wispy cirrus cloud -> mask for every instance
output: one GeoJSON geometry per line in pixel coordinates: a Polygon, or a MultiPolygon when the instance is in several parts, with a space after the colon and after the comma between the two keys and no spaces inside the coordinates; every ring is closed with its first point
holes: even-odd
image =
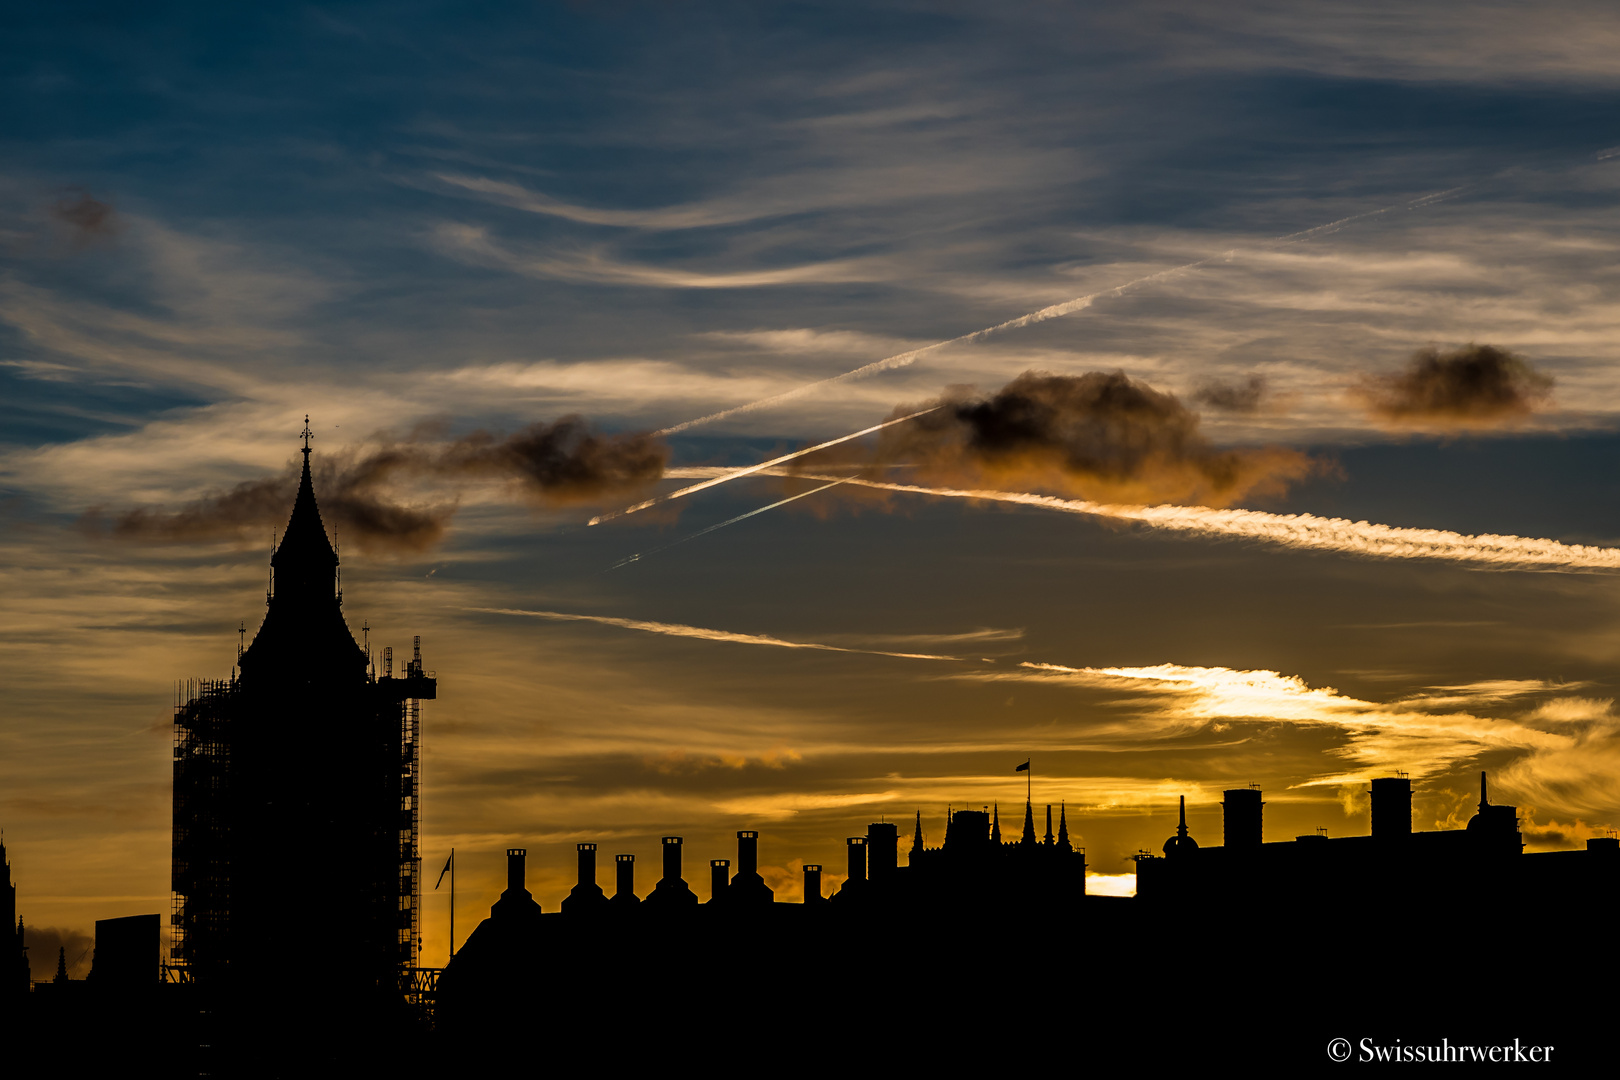
{"type": "Polygon", "coordinates": [[[492,238],[486,227],[446,223],[433,230],[431,244],[446,255],[473,264],[502,269],[532,277],[610,285],[687,289],[741,289],[795,285],[864,282],[889,279],[895,270],[880,258],[837,259],[796,265],[745,269],[700,270],[666,263],[635,262],[615,257],[602,249],[518,251],[492,238]]]}
{"type": "MultiPolygon", "coordinates": [[[[1512,775],[1535,787],[1548,802],[1547,788],[1564,772],[1581,737],[1536,726],[1528,717],[1515,720],[1458,712],[1434,712],[1404,700],[1386,704],[1349,697],[1330,687],[1311,687],[1300,678],[1271,671],[1161,664],[1143,667],[1080,668],[1024,661],[1018,671],[963,673],[958,678],[997,681],[1033,680],[1128,691],[1143,700],[1130,725],[1115,725],[1116,735],[1130,739],[1165,735],[1220,721],[1276,722],[1343,730],[1347,740],[1335,753],[1356,763],[1352,771],[1327,771],[1308,782],[1315,785],[1344,784],[1403,769],[1418,778],[1441,773],[1490,750],[1516,754],[1512,775]]],[[[1606,745],[1612,733],[1606,726],[1594,738],[1606,745]]],[[[1588,781],[1603,766],[1584,769],[1588,781]]]]}

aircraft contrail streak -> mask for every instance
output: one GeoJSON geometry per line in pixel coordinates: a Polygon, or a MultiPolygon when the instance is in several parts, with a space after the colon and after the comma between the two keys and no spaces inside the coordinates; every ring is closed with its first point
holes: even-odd
{"type": "Polygon", "coordinates": [[[605,521],[623,516],[739,478],[761,472],[798,458],[884,429],[938,410],[941,406],[935,406],[905,416],[885,421],[848,435],[843,436],[751,466],[727,470],[704,481],[670,493],[652,498],[618,511],[610,512],[591,518],[587,524],[593,526],[605,521]]]}
{"type": "Polygon", "coordinates": [[[895,355],[782,393],[673,425],[655,432],[659,436],[667,436],[707,423],[763,408],[803,395],[824,386],[910,365],[923,355],[950,345],[972,342],[1002,331],[1031,325],[1066,315],[1090,306],[1097,299],[1120,294],[1134,287],[1185,271],[1195,269],[1242,252],[1277,244],[1297,242],[1319,234],[1334,231],[1356,221],[1401,209],[1419,209],[1444,200],[1474,185],[1470,184],[1423,196],[1417,199],[1364,212],[1245,248],[1233,248],[1196,261],[1152,273],[1111,288],[1065,301],[992,326],[895,355]]]}
{"type": "Polygon", "coordinates": [[[842,478],[822,485],[808,491],[802,492],[736,516],[646,552],[634,554],[614,564],[608,569],[615,569],[691,540],[765,512],[847,482],[852,478],[842,478]]]}
{"type": "MultiPolygon", "coordinates": [[[[1231,537],[1265,541],[1296,549],[1333,551],[1379,558],[1441,560],[1509,568],[1584,569],[1620,570],[1620,548],[1567,544],[1548,539],[1494,534],[1471,535],[1442,530],[1394,526],[1307,514],[1276,514],[1252,510],[1170,505],[1146,506],[1101,503],[1029,493],[930,487],[851,478],[846,481],[856,486],[903,493],[1019,504],[1062,512],[1138,522],[1149,527],[1199,535],[1231,537]]],[[[797,473],[803,479],[830,480],[836,477],[797,473]]]]}
{"type": "Polygon", "coordinates": [[[554,621],[588,622],[663,635],[721,642],[761,645],[785,648],[862,654],[921,660],[960,662],[961,658],[941,655],[907,653],[843,647],[819,643],[789,641],[765,635],[744,634],[678,624],[539,610],[474,607],[465,610],[483,613],[537,618],[554,621]]]}

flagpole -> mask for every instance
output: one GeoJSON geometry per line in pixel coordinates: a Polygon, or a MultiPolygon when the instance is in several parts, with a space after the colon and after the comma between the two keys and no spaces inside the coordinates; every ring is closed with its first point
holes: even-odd
{"type": "Polygon", "coordinates": [[[450,854],[450,875],[451,883],[449,920],[450,926],[449,949],[449,960],[453,960],[455,950],[454,925],[455,897],[455,882],[454,849],[453,847],[450,854]]]}

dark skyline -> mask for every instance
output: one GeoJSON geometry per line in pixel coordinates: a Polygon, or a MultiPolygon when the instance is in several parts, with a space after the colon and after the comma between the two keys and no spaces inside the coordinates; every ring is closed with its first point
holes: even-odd
{"type": "MultiPolygon", "coordinates": [[[[1474,812],[1479,771],[1519,814],[1528,851],[1578,850],[1620,823],[1620,727],[1612,708],[1620,643],[1620,380],[1616,380],[1617,15],[1603,4],[1356,5],[1308,16],[1283,4],[1205,9],[1167,1],[1112,14],[1077,6],[790,5],[256,8],[253,12],[16,10],[0,25],[0,581],[7,712],[0,720],[0,819],[42,978],[64,957],[79,979],[95,921],[168,910],[174,681],[229,678],[237,644],[264,619],[269,552],[300,484],[299,425],[312,417],[312,486],[339,554],[349,630],[403,657],[418,634],[442,684],[423,714],[422,860],[431,869],[457,850],[457,932],[465,935],[504,889],[506,849],[527,849],[529,888],[548,913],[575,887],[579,843],[598,843],[600,884],[621,851],[652,881],[663,835],[684,836],[688,868],[733,858],[737,830],[759,830],[761,883],[791,903],[810,863],[838,890],[850,837],[883,820],[943,838],[947,808],[1023,807],[1018,763],[1033,758],[1035,807],[1063,806],[1093,893],[1130,891],[1134,855],[1173,834],[1179,797],[1200,843],[1220,834],[1222,792],[1255,782],[1265,790],[1267,836],[1369,834],[1368,781],[1408,772],[1416,829],[1460,829],[1474,812]],[[592,517],[943,401],[939,414],[797,463],[806,475],[752,475],[592,527],[592,517]],[[810,479],[858,467],[900,484],[1116,503],[1123,509],[969,500],[810,479]],[[808,387],[803,393],[677,431],[667,429],[808,387]]],[[[423,956],[447,955],[447,891],[423,891],[423,956]]]]}

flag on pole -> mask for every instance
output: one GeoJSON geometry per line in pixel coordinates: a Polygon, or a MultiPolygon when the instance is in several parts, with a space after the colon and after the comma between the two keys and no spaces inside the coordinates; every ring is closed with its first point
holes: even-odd
{"type": "Polygon", "coordinates": [[[442,883],[444,878],[451,868],[453,860],[453,849],[435,885],[435,891],[442,883]]]}
{"type": "Polygon", "coordinates": [[[1015,772],[1026,771],[1030,771],[1030,761],[1028,760],[1015,768],[1015,772]]]}

